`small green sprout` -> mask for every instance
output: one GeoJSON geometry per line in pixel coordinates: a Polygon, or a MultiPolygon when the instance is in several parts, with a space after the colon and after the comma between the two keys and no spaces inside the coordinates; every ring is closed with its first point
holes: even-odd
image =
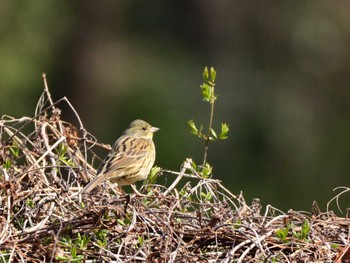
{"type": "Polygon", "coordinates": [[[207,133],[203,131],[203,125],[197,126],[194,120],[189,120],[188,123],[190,130],[190,132],[205,141],[205,148],[202,166],[202,173],[206,168],[207,164],[206,159],[207,159],[208,147],[210,141],[223,140],[228,139],[229,126],[225,123],[221,123],[221,130],[219,133],[213,129],[212,125],[213,121],[214,109],[214,104],[218,97],[215,93],[215,88],[216,72],[212,66],[209,70],[206,66],[203,71],[203,83],[200,87],[202,92],[202,97],[203,101],[210,103],[211,106],[209,122],[207,133]]]}
{"type": "Polygon", "coordinates": [[[287,241],[287,237],[289,232],[291,228],[291,226],[289,223],[285,228],[281,228],[277,230],[276,229],[276,234],[279,239],[284,243],[288,242],[287,241]]]}

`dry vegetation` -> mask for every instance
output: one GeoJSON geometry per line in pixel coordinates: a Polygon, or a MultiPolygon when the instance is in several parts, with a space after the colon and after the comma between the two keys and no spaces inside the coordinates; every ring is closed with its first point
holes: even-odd
{"type": "Polygon", "coordinates": [[[313,213],[290,211],[285,213],[271,206],[262,208],[258,199],[248,205],[241,194],[236,195],[227,190],[220,181],[201,177],[194,168],[190,159],[185,161],[180,172],[164,171],[159,176],[166,176],[171,183],[167,186],[146,182],[139,190],[141,194],[118,194],[108,182],[88,196],[81,196],[78,191],[94,176],[97,157],[96,149],[103,147],[86,131],[79,118],[78,114],[65,97],[53,104],[46,86],[33,117],[14,118],[5,115],[0,122],[0,262],[56,262],[60,260],[66,262],[101,261],[126,262],[334,262],[338,255],[338,262],[348,262],[349,222],[348,218],[340,218],[329,212],[321,213],[315,204],[313,213]],[[61,119],[59,105],[66,104],[76,117],[77,127],[61,119]]]}

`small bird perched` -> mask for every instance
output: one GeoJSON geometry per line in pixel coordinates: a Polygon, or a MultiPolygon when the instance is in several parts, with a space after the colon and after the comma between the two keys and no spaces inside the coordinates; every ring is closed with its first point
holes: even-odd
{"type": "Polygon", "coordinates": [[[113,145],[111,150],[98,170],[96,178],[91,181],[82,191],[83,194],[89,193],[93,189],[99,184],[106,180],[109,180],[116,183],[121,186],[125,185],[129,185],[141,180],[146,179],[155,161],[155,146],[153,140],[153,133],[159,130],[159,128],[154,127],[145,121],[137,119],[133,121],[113,145]]]}

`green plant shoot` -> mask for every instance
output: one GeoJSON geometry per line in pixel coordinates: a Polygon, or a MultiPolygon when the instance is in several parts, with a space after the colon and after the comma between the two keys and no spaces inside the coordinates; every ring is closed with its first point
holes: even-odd
{"type": "MultiPolygon", "coordinates": [[[[188,123],[191,133],[197,136],[205,141],[205,147],[202,168],[202,172],[206,171],[206,176],[208,176],[208,167],[210,167],[207,163],[207,158],[209,143],[210,141],[223,140],[228,139],[229,126],[225,123],[221,123],[221,130],[219,133],[213,129],[212,124],[213,126],[214,110],[214,104],[218,97],[215,93],[215,88],[216,72],[212,66],[209,70],[206,66],[203,72],[203,83],[200,87],[202,92],[202,97],[203,101],[210,103],[210,114],[208,127],[207,132],[203,132],[203,125],[197,126],[193,120],[189,120],[188,123]]],[[[211,173],[211,168],[209,169],[211,173]]]]}

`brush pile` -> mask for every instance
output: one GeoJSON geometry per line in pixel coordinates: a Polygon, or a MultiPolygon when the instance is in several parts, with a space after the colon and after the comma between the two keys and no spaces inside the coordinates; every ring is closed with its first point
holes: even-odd
{"type": "Polygon", "coordinates": [[[80,194],[81,189],[94,177],[96,164],[101,160],[96,153],[102,148],[108,150],[108,146],[98,143],[93,136],[86,131],[76,111],[66,98],[52,102],[45,80],[45,89],[38,103],[34,117],[15,118],[3,115],[0,125],[0,262],[157,262],[350,262],[349,233],[350,222],[348,218],[339,218],[331,212],[322,213],[315,204],[312,212],[281,211],[269,205],[263,209],[258,198],[248,205],[241,194],[235,195],[225,188],[220,181],[200,176],[190,159],[186,160],[179,172],[162,170],[158,171],[159,176],[168,176],[169,186],[147,181],[140,187],[139,193],[119,194],[108,181],[85,197],[80,194]],[[62,120],[60,107],[63,103],[77,120],[75,125],[62,120]]]}

